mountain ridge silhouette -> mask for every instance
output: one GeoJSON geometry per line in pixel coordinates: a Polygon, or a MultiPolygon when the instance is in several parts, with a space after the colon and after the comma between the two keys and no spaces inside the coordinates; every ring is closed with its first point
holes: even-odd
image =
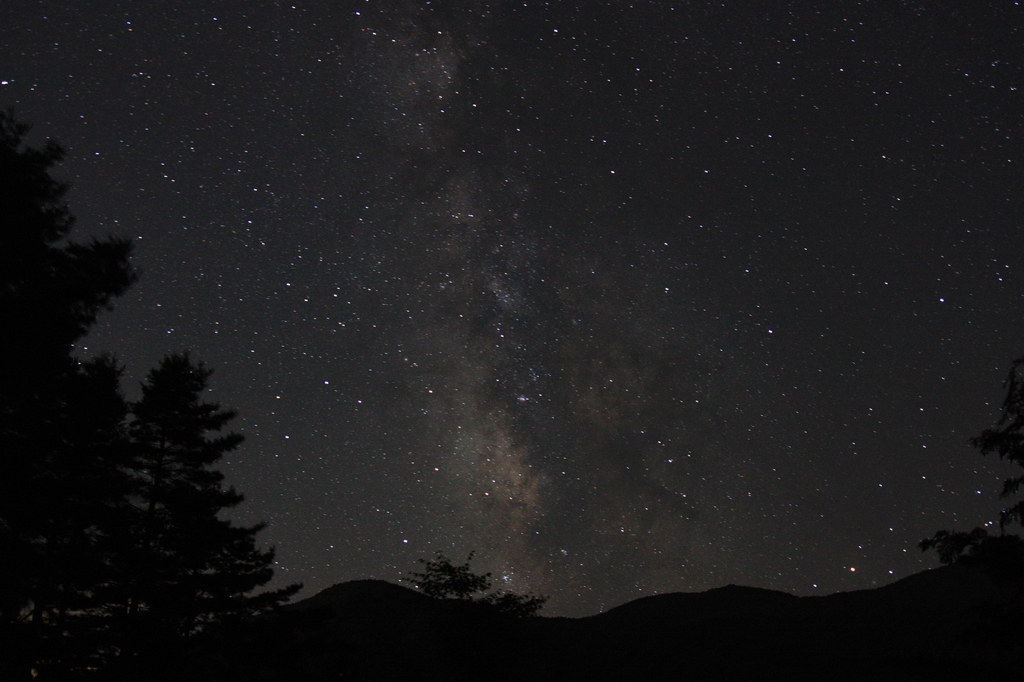
{"type": "Polygon", "coordinates": [[[879,588],[817,596],[798,596],[767,589],[730,585],[698,593],[668,593],[643,597],[592,616],[514,619],[475,602],[433,599],[408,588],[381,580],[360,580],[338,584],[284,608],[293,613],[321,613],[323,620],[320,636],[331,645],[324,666],[340,671],[344,679],[385,681],[470,680],[780,680],[985,680],[1017,679],[1024,654],[1020,633],[1023,578],[1010,578],[977,563],[961,562],[912,575],[879,588]],[[1007,622],[1015,624],[1016,632],[1004,632],[1007,622]]]}

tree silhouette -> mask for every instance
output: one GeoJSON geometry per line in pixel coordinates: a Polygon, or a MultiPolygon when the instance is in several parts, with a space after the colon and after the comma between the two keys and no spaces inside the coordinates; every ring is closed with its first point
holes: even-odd
{"type": "Polygon", "coordinates": [[[126,409],[118,390],[118,369],[111,359],[81,363],[72,355],[73,344],[84,335],[99,314],[136,279],[128,260],[131,243],[113,238],[82,244],[66,241],[74,221],[63,199],[69,185],[54,180],[49,172],[65,155],[60,146],[49,140],[40,150],[22,144],[29,127],[7,112],[0,112],[0,329],[0,504],[0,677],[6,679],[26,675],[34,661],[68,661],[74,657],[68,646],[80,647],[85,638],[73,636],[84,621],[95,584],[102,579],[103,561],[95,549],[100,529],[118,494],[117,448],[113,448],[126,409]]]}
{"type": "MultiPolygon", "coordinates": [[[[997,453],[1000,459],[1005,459],[1024,468],[1024,357],[1015,360],[1004,383],[1007,392],[1002,407],[1002,413],[996,427],[984,430],[981,434],[970,442],[983,454],[997,453]]],[[[1000,527],[1004,528],[1008,523],[1024,521],[1024,501],[1019,501],[1014,505],[1002,511],[1000,517],[1000,527]]],[[[1024,480],[1023,475],[1005,480],[1001,497],[1006,498],[1016,494],[1024,480]]]]}
{"type": "Polygon", "coordinates": [[[530,594],[521,594],[504,591],[497,591],[484,596],[480,601],[492,607],[501,613],[518,618],[532,617],[538,613],[547,601],[549,597],[530,594]]]}
{"type": "MultiPolygon", "coordinates": [[[[940,530],[933,536],[918,543],[923,552],[935,548],[943,564],[958,563],[983,567],[989,575],[1001,584],[1001,598],[977,608],[974,613],[975,620],[960,637],[960,641],[979,644],[990,658],[993,651],[1005,660],[1019,662],[1024,654],[1019,635],[1019,625],[1024,615],[1024,582],[1024,541],[1020,536],[1006,533],[1006,527],[1013,522],[1024,522],[1024,500],[1001,510],[998,535],[991,534],[987,528],[977,527],[968,532],[940,530]]],[[[1014,361],[1004,384],[1006,394],[997,423],[969,442],[983,454],[997,453],[999,457],[1024,467],[1024,356],[1014,361]]],[[[1017,493],[1024,480],[1024,475],[1006,479],[1000,496],[1003,500],[1017,493]]],[[[1005,679],[1017,679],[1015,671],[1005,675],[1005,679]]],[[[998,679],[990,674],[986,679],[998,679]]]]}
{"type": "Polygon", "coordinates": [[[298,585],[253,595],[272,578],[273,551],[259,550],[254,538],[263,526],[238,527],[218,515],[243,501],[212,466],[241,442],[241,435],[219,433],[234,414],[200,400],[211,372],[184,354],[169,356],[146,377],[141,400],[129,406],[120,391],[121,368],[112,357],[81,361],[73,355],[74,344],[86,334],[100,312],[135,281],[128,240],[110,238],[83,244],[67,241],[75,220],[63,200],[69,186],[52,178],[49,172],[65,153],[52,141],[37,149],[22,144],[29,126],[0,111],[0,356],[0,680],[75,678],[102,667],[134,677],[175,679],[174,666],[156,669],[157,651],[173,657],[184,640],[279,604],[299,589],[298,585]]]}
{"type": "Polygon", "coordinates": [[[436,559],[428,560],[421,558],[417,561],[425,566],[422,572],[409,571],[408,582],[428,596],[441,599],[471,600],[474,594],[488,590],[491,586],[490,577],[492,573],[476,574],[469,567],[475,552],[470,552],[465,563],[460,565],[454,565],[450,559],[438,550],[436,559]]]}
{"type": "MultiPolygon", "coordinates": [[[[1001,415],[995,427],[986,429],[978,436],[971,439],[970,443],[983,454],[996,453],[1000,458],[1024,467],[1024,356],[1014,361],[1004,383],[1006,395],[1001,408],[1001,415]]],[[[935,535],[920,542],[919,546],[924,552],[935,547],[943,564],[951,564],[963,556],[982,557],[1020,556],[1020,551],[1015,547],[1021,543],[1005,539],[1005,527],[1013,522],[1024,522],[1024,501],[1020,501],[1000,513],[1000,536],[993,536],[984,528],[975,528],[969,532],[940,530],[935,535]]],[[[1016,494],[1024,480],[1024,475],[1006,479],[1000,497],[1004,499],[1016,494]]]]}
{"type": "Polygon", "coordinates": [[[516,617],[527,617],[536,615],[546,602],[548,597],[529,594],[520,594],[504,591],[496,591],[474,599],[474,595],[491,589],[491,573],[477,574],[471,570],[470,565],[475,552],[470,552],[465,563],[458,565],[453,564],[450,558],[438,551],[434,560],[428,560],[421,558],[417,561],[425,566],[422,572],[411,571],[405,580],[428,596],[435,598],[462,600],[485,604],[502,613],[516,617]]]}
{"type": "Polygon", "coordinates": [[[23,139],[31,127],[16,120],[10,112],[0,112],[0,279],[0,304],[7,325],[17,333],[4,334],[1,341],[5,360],[3,390],[6,395],[12,387],[26,389],[25,382],[40,373],[35,362],[62,363],[70,353],[71,345],[87,331],[100,311],[109,307],[111,300],[125,292],[137,278],[128,261],[132,246],[128,240],[115,238],[94,240],[85,245],[65,241],[75,222],[63,198],[70,186],[50,177],[50,169],[64,158],[64,151],[57,143],[48,140],[41,150],[23,146],[23,139]],[[11,361],[10,351],[18,352],[17,361],[11,361]]]}
{"type": "Polygon", "coordinates": [[[157,650],[167,651],[167,644],[232,620],[254,615],[287,599],[299,589],[299,585],[255,595],[249,594],[272,579],[273,550],[258,550],[254,537],[265,525],[237,526],[218,515],[242,502],[243,495],[223,485],[223,474],[212,467],[224,454],[237,448],[244,438],[236,433],[220,433],[236,414],[200,400],[212,371],[183,354],[168,355],[147,377],[142,386],[142,398],[132,406],[133,417],[129,427],[132,444],[131,468],[135,485],[130,498],[134,509],[114,559],[121,576],[114,593],[123,649],[130,657],[151,658],[157,650]]]}

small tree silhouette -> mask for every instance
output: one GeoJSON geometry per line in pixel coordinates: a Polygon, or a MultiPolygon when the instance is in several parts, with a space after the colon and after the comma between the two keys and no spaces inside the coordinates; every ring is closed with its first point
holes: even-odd
{"type": "Polygon", "coordinates": [[[421,558],[417,561],[425,567],[423,572],[410,571],[407,581],[428,596],[441,599],[471,600],[474,593],[488,591],[491,586],[491,572],[480,575],[472,573],[469,565],[476,552],[470,552],[465,563],[460,565],[454,565],[449,557],[438,551],[436,560],[428,560],[421,558]]]}
{"type": "Polygon", "coordinates": [[[438,551],[434,560],[428,560],[421,558],[417,561],[425,567],[422,572],[411,571],[408,578],[402,578],[428,596],[440,599],[453,599],[485,604],[504,614],[519,618],[534,616],[548,600],[547,596],[496,591],[474,599],[473,594],[485,592],[491,589],[491,573],[475,574],[469,566],[476,552],[470,552],[465,563],[458,565],[453,564],[450,558],[438,551]]]}
{"type": "Polygon", "coordinates": [[[518,618],[522,618],[535,616],[547,601],[548,597],[529,594],[520,594],[502,591],[498,591],[485,596],[478,601],[488,604],[500,612],[518,618]]]}

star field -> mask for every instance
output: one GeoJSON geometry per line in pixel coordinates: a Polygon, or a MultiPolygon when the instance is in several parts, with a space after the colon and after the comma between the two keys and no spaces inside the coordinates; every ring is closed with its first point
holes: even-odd
{"type": "Polygon", "coordinates": [[[75,239],[110,233],[132,237],[141,279],[82,343],[83,356],[112,350],[126,366],[128,394],[164,353],[187,348],[213,368],[213,396],[240,414],[233,426],[248,439],[223,468],[246,497],[241,520],[267,520],[262,541],[277,548],[279,582],[304,581],[304,597],[344,579],[398,578],[439,549],[458,559],[476,549],[476,565],[513,590],[550,594],[549,615],[586,615],[646,594],[743,584],[811,595],[881,585],[938,563],[915,544],[939,528],[968,528],[997,519],[1005,467],[972,451],[966,440],[996,421],[1005,371],[1024,348],[1023,194],[1024,11],[1018,3],[737,3],[355,2],[59,3],[16,0],[0,8],[0,103],[34,125],[33,144],[53,136],[70,152],[58,174],[74,184],[68,201],[78,220],[75,239]]]}

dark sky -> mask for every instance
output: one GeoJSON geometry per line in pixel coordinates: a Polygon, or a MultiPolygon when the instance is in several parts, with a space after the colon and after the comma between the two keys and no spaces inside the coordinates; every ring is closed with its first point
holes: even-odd
{"type": "Polygon", "coordinates": [[[248,440],[222,467],[248,499],[237,518],[270,522],[260,538],[277,547],[279,580],[305,582],[307,596],[342,580],[373,577],[395,580],[439,549],[460,560],[469,552],[508,589],[550,593],[549,614],[584,615],[646,594],[743,584],[807,594],[878,586],[938,563],[915,543],[940,528],[966,529],[997,519],[1004,466],[973,451],[966,440],[996,421],[1008,364],[1024,351],[1024,148],[1024,11],[1019,2],[644,2],[216,0],[202,2],[7,0],[0,7],[0,103],[35,125],[32,142],[56,137],[70,152],[57,174],[71,182],[77,239],[109,233],[132,237],[141,280],[82,344],[83,356],[113,350],[127,366],[128,391],[168,351],[187,349],[215,369],[212,398],[239,411],[235,426],[248,440]]]}

